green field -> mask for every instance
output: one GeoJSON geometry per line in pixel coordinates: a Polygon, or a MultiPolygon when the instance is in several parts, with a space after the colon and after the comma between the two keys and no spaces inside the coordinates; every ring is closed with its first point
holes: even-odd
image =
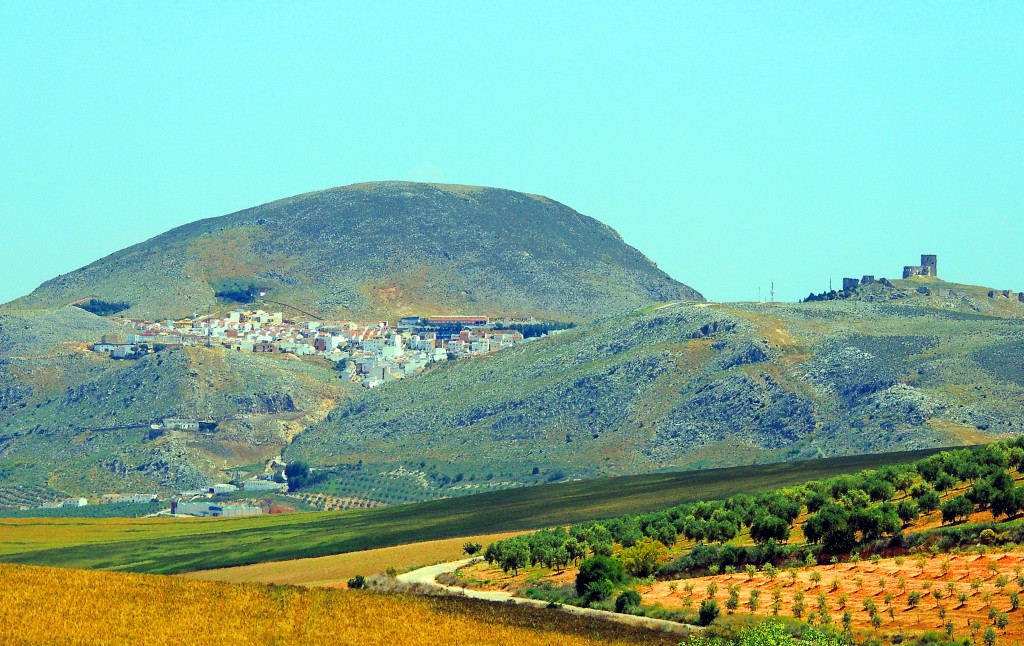
{"type": "Polygon", "coordinates": [[[113,504],[95,504],[82,507],[73,507],[49,509],[9,510],[0,511],[0,518],[139,518],[168,508],[168,504],[154,503],[117,503],[113,504]]]}
{"type": "Polygon", "coordinates": [[[754,492],[881,466],[912,461],[939,451],[934,449],[700,471],[676,472],[612,478],[530,487],[408,505],[339,512],[321,512],[229,519],[0,519],[0,560],[19,563],[169,574],[270,561],[328,555],[423,541],[521,529],[533,529],[661,509],[685,502],[723,498],[742,492],[754,492]]]}

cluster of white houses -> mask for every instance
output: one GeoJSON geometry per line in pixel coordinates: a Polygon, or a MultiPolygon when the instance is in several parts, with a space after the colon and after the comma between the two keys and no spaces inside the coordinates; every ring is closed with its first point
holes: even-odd
{"type": "MultiPolygon", "coordinates": [[[[101,495],[97,502],[100,504],[141,504],[158,502],[160,498],[155,494],[131,494],[112,493],[101,495]]],[[[74,507],[85,507],[89,505],[89,499],[84,497],[74,497],[66,499],[43,503],[39,508],[46,509],[50,509],[74,507]]]]}
{"type": "MultiPolygon", "coordinates": [[[[203,490],[183,492],[177,499],[170,502],[171,515],[186,515],[208,517],[220,517],[261,515],[262,511],[260,507],[243,504],[226,504],[213,499],[213,496],[240,492],[266,492],[283,491],[287,489],[287,484],[273,481],[265,477],[244,481],[236,485],[225,483],[214,484],[203,490]]],[[[110,493],[102,495],[93,502],[100,504],[147,504],[162,502],[158,494],[133,494],[110,493]]],[[[88,506],[90,501],[85,497],[75,497],[61,500],[43,503],[40,509],[51,509],[88,506]]]]}
{"type": "Polygon", "coordinates": [[[132,331],[114,337],[107,335],[90,349],[117,359],[132,359],[166,347],[197,345],[220,346],[237,352],[288,353],[300,356],[317,355],[338,363],[351,379],[368,387],[418,374],[431,363],[464,357],[486,355],[524,342],[523,333],[513,329],[501,329],[501,325],[538,322],[533,319],[492,321],[487,316],[440,316],[403,318],[396,326],[384,321],[363,322],[345,321],[286,321],[281,312],[249,311],[237,310],[224,317],[211,316],[154,322],[137,319],[116,319],[132,331]]]}

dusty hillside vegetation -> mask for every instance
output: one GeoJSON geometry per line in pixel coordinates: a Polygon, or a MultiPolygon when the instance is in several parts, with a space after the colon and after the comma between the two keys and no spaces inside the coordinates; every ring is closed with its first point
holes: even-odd
{"type": "Polygon", "coordinates": [[[380,182],[341,187],[295,196],[228,215],[193,222],[106,257],[80,269],[48,281],[15,304],[34,307],[58,307],[91,298],[127,306],[121,315],[142,318],[181,317],[225,306],[252,287],[276,301],[329,318],[361,320],[447,313],[535,316],[560,320],[589,320],[598,313],[640,307],[652,301],[703,300],[699,293],[669,277],[607,226],[549,198],[494,188],[394,182],[380,182]]]}
{"type": "MultiPolygon", "coordinates": [[[[921,295],[889,303],[851,301],[796,304],[670,304],[605,318],[558,335],[478,361],[449,365],[410,382],[378,388],[338,407],[291,444],[285,456],[338,467],[336,480],[323,486],[324,493],[353,496],[364,485],[343,469],[362,460],[362,473],[384,474],[374,486],[410,497],[474,492],[498,483],[510,485],[650,471],[659,468],[703,468],[978,443],[1024,431],[1024,380],[1011,368],[1024,352],[1022,320],[944,308],[945,302],[921,295]]],[[[1024,315],[1024,302],[1012,306],[1024,315]]]]}
{"type": "Polygon", "coordinates": [[[649,472],[661,468],[694,469],[977,443],[1021,433],[1024,416],[1024,302],[951,298],[952,287],[921,294],[913,281],[897,281],[892,300],[767,304],[672,303],[610,316],[484,359],[449,362],[418,377],[366,391],[347,383],[322,362],[196,348],[165,351],[136,362],[105,361],[80,347],[82,338],[97,338],[110,323],[77,308],[1,319],[0,336],[20,354],[0,356],[0,504],[37,503],[64,495],[133,488],[178,492],[212,481],[264,471],[268,459],[284,448],[286,460],[306,460],[328,478],[304,494],[304,502],[322,508],[412,502],[570,479],[649,472]],[[146,429],[153,419],[176,415],[220,420],[215,431],[148,439],[146,429]],[[68,343],[53,345],[66,325],[83,327],[68,343]]]}

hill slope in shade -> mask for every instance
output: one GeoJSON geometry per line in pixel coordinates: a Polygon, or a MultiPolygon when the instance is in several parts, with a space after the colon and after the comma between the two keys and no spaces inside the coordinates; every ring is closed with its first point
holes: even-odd
{"type": "Polygon", "coordinates": [[[37,307],[55,307],[93,298],[131,305],[122,315],[151,318],[184,316],[230,306],[214,295],[250,285],[267,291],[266,298],[323,316],[363,319],[449,312],[498,315],[530,315],[563,320],[588,320],[598,313],[633,308],[653,301],[704,300],[699,293],[669,277],[606,225],[547,198],[500,189],[382,181],[310,193],[182,226],[47,282],[15,304],[37,307]]]}
{"type": "Polygon", "coordinates": [[[445,485],[441,492],[483,487],[493,479],[532,482],[554,477],[589,477],[674,467],[693,468],[974,443],[1023,431],[1024,379],[1018,367],[1024,354],[1024,321],[936,309],[931,302],[910,300],[902,304],[851,302],[767,305],[672,304],[608,318],[484,360],[450,365],[407,383],[383,386],[338,408],[294,441],[285,456],[327,464],[375,463],[412,481],[421,475],[445,485]],[[456,475],[463,474],[457,483],[445,482],[438,474],[456,475]]]}

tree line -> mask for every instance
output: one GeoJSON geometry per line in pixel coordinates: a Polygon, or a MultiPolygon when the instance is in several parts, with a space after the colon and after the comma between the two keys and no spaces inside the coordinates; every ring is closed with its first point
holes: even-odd
{"type": "MultiPolygon", "coordinates": [[[[1024,468],[1024,437],[1009,441],[944,452],[910,464],[889,466],[755,494],[737,494],[727,499],[683,504],[664,510],[544,530],[492,543],[485,548],[484,559],[511,574],[533,565],[559,569],[579,564],[576,588],[581,604],[607,600],[632,577],[674,578],[714,573],[731,568],[783,564],[787,562],[823,562],[880,542],[903,542],[903,530],[923,515],[940,509],[943,524],[949,526],[964,521],[977,511],[989,511],[994,519],[1017,517],[1024,509],[1024,487],[1017,486],[1008,470],[1024,468]],[[807,545],[787,545],[800,515],[807,514],[801,526],[807,545]],[[668,551],[683,539],[697,544],[679,556],[665,563],[668,551]],[[743,530],[748,530],[754,546],[727,544],[743,530]],[[950,490],[965,488],[961,495],[951,496],[950,490]]],[[[960,532],[967,537],[978,533],[960,532]]]]}

